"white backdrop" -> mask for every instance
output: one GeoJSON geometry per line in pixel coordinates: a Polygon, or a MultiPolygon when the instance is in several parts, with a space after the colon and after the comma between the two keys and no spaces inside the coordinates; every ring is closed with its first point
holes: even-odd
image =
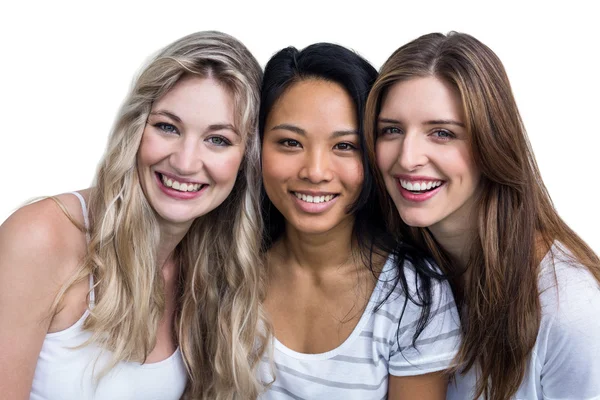
{"type": "Polygon", "coordinates": [[[600,164],[597,153],[600,148],[600,37],[597,12],[593,10],[592,2],[569,1],[567,5],[525,2],[412,1],[371,1],[361,2],[320,0],[252,2],[202,1],[122,1],[116,2],[104,1],[95,5],[90,2],[34,1],[0,5],[0,169],[4,182],[0,194],[0,223],[29,198],[85,188],[90,185],[116,113],[138,69],[152,53],[172,41],[193,31],[215,29],[230,33],[244,42],[263,66],[274,52],[288,45],[303,47],[317,41],[330,41],[352,48],[368,59],[378,68],[397,47],[425,33],[455,30],[470,33],[491,47],[504,62],[546,184],[561,216],[600,254],[600,236],[595,230],[600,220],[596,184],[593,180],[600,164]]]}

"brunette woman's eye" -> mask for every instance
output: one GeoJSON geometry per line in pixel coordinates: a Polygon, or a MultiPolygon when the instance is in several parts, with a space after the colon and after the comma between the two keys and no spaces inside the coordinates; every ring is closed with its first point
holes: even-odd
{"type": "Polygon", "coordinates": [[[433,132],[433,135],[437,138],[445,140],[451,139],[456,137],[453,133],[447,130],[440,129],[433,132]]]}
{"type": "Polygon", "coordinates": [[[401,134],[402,132],[400,128],[393,126],[386,126],[388,127],[383,127],[380,132],[380,135],[393,134],[401,134]]]}
{"type": "Polygon", "coordinates": [[[205,140],[211,144],[218,146],[229,146],[232,144],[229,140],[222,136],[211,136],[205,140]]]}
{"type": "Polygon", "coordinates": [[[153,126],[164,132],[168,134],[179,134],[178,130],[177,129],[174,125],[166,123],[160,122],[157,123],[153,125],[153,126]]]}

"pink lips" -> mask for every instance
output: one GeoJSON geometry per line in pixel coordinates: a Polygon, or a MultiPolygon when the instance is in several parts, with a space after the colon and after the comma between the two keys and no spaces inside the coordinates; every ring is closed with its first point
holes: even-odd
{"type": "MultiPolygon", "coordinates": [[[[413,202],[423,202],[431,198],[437,194],[441,189],[441,188],[445,186],[445,182],[436,188],[423,193],[415,193],[408,190],[402,187],[400,182],[400,178],[396,178],[396,184],[399,191],[402,197],[407,200],[413,202]]],[[[423,179],[419,179],[420,182],[423,179]]]]}
{"type": "MultiPolygon", "coordinates": [[[[168,187],[164,185],[158,173],[155,173],[155,179],[159,187],[163,193],[172,198],[179,200],[188,200],[196,198],[202,195],[209,186],[210,185],[205,185],[198,191],[188,192],[184,192],[173,189],[168,187]]],[[[183,182],[187,182],[184,179],[183,182]]],[[[170,177],[170,175],[166,175],[170,177]]]]}

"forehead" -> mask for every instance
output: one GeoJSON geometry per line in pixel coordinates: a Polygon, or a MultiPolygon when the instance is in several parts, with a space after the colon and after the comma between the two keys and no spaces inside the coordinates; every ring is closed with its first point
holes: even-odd
{"type": "Polygon", "coordinates": [[[356,109],[351,97],[340,84],[328,81],[313,79],[307,79],[291,84],[274,104],[267,118],[267,126],[285,122],[300,125],[305,129],[316,128],[347,129],[352,128],[356,129],[357,122],[356,117],[356,109]]]}
{"type": "Polygon", "coordinates": [[[463,117],[464,113],[460,96],[458,92],[452,85],[445,81],[434,76],[413,78],[393,84],[384,96],[381,107],[380,117],[399,118],[407,118],[412,117],[424,120],[445,119],[452,119],[464,121],[463,117]]]}
{"type": "Polygon", "coordinates": [[[186,75],[177,81],[175,85],[164,95],[153,103],[152,107],[152,111],[157,111],[165,109],[174,113],[182,119],[187,119],[191,120],[200,119],[204,120],[209,119],[214,119],[233,124],[234,108],[234,98],[230,90],[221,83],[215,79],[210,77],[202,77],[194,75],[186,75]]]}

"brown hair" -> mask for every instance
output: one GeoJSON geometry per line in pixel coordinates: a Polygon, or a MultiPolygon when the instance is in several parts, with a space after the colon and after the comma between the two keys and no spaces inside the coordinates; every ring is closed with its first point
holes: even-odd
{"type": "Polygon", "coordinates": [[[589,269],[595,278],[600,282],[600,261],[588,245],[573,232],[557,214],[541,177],[502,63],[493,51],[470,35],[452,32],[447,35],[434,33],[422,36],[396,50],[383,66],[367,101],[365,123],[368,151],[373,155],[377,136],[377,121],[382,101],[390,87],[396,83],[418,77],[434,76],[453,86],[460,95],[474,161],[481,173],[480,192],[475,211],[477,218],[477,238],[471,246],[466,270],[455,265],[427,228],[412,228],[403,223],[389,196],[385,196],[385,188],[380,174],[377,179],[385,213],[391,229],[404,239],[431,253],[444,271],[449,274],[461,316],[463,341],[456,360],[463,373],[477,364],[481,369],[475,395],[495,400],[503,400],[515,394],[523,379],[528,359],[536,340],[541,318],[541,309],[537,285],[540,256],[548,250],[554,241],[559,241],[571,252],[574,259],[589,269]]]}

